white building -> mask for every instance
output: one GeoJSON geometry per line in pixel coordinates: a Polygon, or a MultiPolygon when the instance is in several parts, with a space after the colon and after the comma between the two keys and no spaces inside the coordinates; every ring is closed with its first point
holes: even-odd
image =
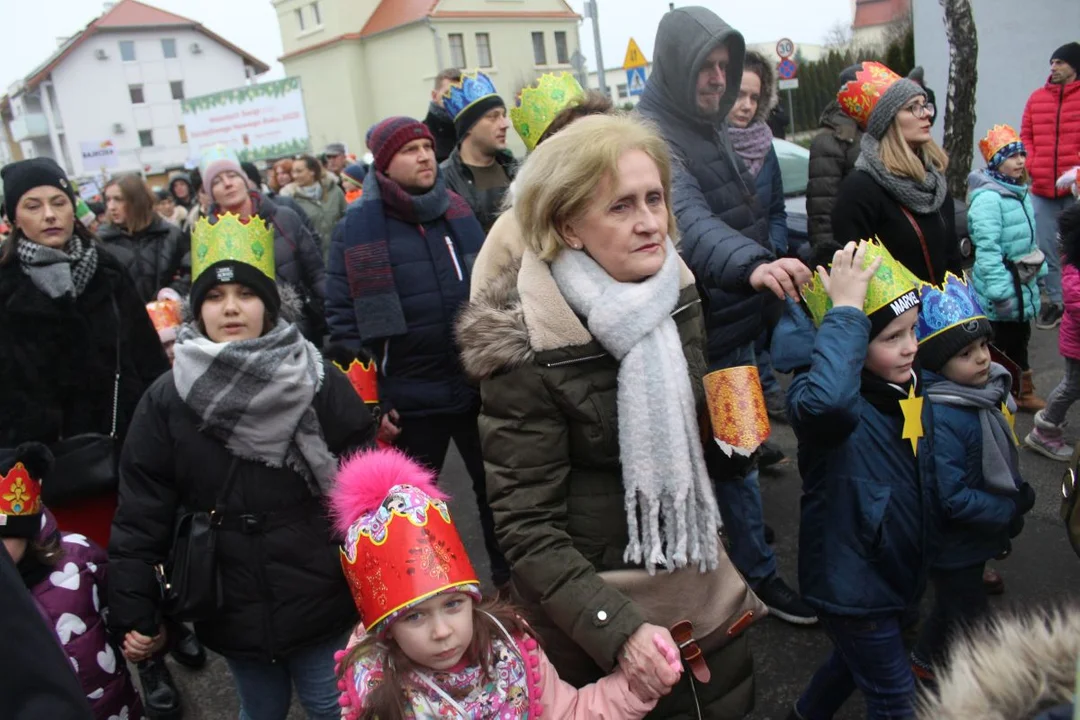
{"type": "Polygon", "coordinates": [[[184,164],[188,157],[180,100],[243,85],[249,78],[267,71],[268,66],[196,22],[133,0],[106,4],[106,12],[64,43],[26,78],[13,84],[0,100],[0,120],[9,159],[52,157],[73,177],[94,175],[99,170],[91,160],[84,163],[83,151],[113,144],[116,164],[108,172],[137,171],[152,175],[184,164]]]}
{"type": "MultiPolygon", "coordinates": [[[[621,67],[607,69],[604,73],[609,95],[617,108],[627,104],[636,105],[640,99],[640,95],[631,95],[629,91],[627,71],[621,67]]],[[[599,85],[596,71],[588,72],[588,88],[598,89],[599,85]]],[[[646,79],[651,75],[651,63],[644,68],[646,79]]]]}

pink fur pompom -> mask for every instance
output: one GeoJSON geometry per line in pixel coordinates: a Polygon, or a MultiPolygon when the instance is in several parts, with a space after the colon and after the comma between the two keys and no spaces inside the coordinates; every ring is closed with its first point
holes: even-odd
{"type": "Polygon", "coordinates": [[[419,464],[398,449],[386,448],[357,453],[342,463],[338,471],[335,483],[330,495],[332,514],[338,531],[345,534],[360,515],[378,509],[393,486],[407,484],[418,488],[433,498],[446,501],[446,496],[435,487],[435,474],[419,464]]]}

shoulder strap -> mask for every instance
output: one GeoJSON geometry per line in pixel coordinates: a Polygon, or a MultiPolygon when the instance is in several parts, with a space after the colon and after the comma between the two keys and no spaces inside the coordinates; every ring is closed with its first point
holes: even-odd
{"type": "Polygon", "coordinates": [[[929,277],[931,283],[936,284],[938,281],[935,275],[924,233],[916,220],[909,210],[904,206],[900,204],[900,208],[913,228],[919,240],[927,269],[929,277]]]}
{"type": "Polygon", "coordinates": [[[110,432],[110,437],[115,440],[117,436],[118,402],[119,386],[121,374],[121,340],[122,332],[120,315],[114,293],[109,295],[116,323],[115,362],[112,417],[110,432]]]}
{"type": "Polygon", "coordinates": [[[231,455],[231,460],[228,470],[225,484],[215,503],[215,507],[211,513],[211,522],[214,526],[219,525],[224,516],[225,504],[235,484],[239,459],[235,455],[231,455]]]}

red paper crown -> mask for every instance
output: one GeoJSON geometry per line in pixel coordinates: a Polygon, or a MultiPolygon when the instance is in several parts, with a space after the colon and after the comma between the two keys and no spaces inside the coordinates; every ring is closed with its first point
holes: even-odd
{"type": "Polygon", "coordinates": [[[979,141],[979,147],[985,161],[989,163],[999,150],[1010,144],[1021,142],[1021,139],[1014,128],[1008,125],[994,125],[984,138],[979,141]]]}
{"type": "Polygon", "coordinates": [[[901,79],[899,75],[884,65],[876,62],[863,62],[861,70],[856,73],[856,79],[845,84],[837,94],[837,99],[843,111],[862,128],[866,128],[870,116],[879,100],[891,86],[901,79]]]}
{"type": "Polygon", "coordinates": [[[354,359],[346,369],[336,362],[334,362],[335,367],[345,373],[354,389],[364,402],[368,404],[379,404],[377,365],[373,359],[364,364],[359,359],[354,359]]]}
{"type": "Polygon", "coordinates": [[[31,516],[40,514],[42,510],[41,495],[41,486],[39,482],[32,478],[22,462],[17,462],[8,472],[0,478],[0,524],[7,525],[11,518],[31,516]]]}
{"type": "Polygon", "coordinates": [[[449,512],[444,497],[433,485],[433,475],[398,450],[384,449],[357,454],[341,466],[332,495],[332,507],[339,529],[347,537],[341,549],[342,567],[363,622],[371,632],[379,632],[381,623],[400,611],[440,593],[466,586],[478,586],[479,582],[449,512]]]}
{"type": "Polygon", "coordinates": [[[166,299],[147,303],[146,307],[156,331],[161,332],[178,326],[182,323],[181,316],[181,310],[180,303],[174,300],[166,299]]]}

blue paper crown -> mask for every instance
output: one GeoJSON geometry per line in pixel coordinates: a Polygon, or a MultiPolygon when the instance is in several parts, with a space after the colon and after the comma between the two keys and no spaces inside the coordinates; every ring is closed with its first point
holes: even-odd
{"type": "Polygon", "coordinates": [[[496,89],[488,76],[478,71],[471,74],[463,74],[461,83],[452,83],[444,93],[444,106],[448,113],[454,118],[471,105],[481,99],[498,94],[496,89]]]}
{"type": "Polygon", "coordinates": [[[951,328],[986,316],[972,290],[963,279],[951,273],[947,273],[944,283],[940,286],[922,283],[920,287],[921,307],[916,327],[917,339],[920,344],[951,328]]]}

